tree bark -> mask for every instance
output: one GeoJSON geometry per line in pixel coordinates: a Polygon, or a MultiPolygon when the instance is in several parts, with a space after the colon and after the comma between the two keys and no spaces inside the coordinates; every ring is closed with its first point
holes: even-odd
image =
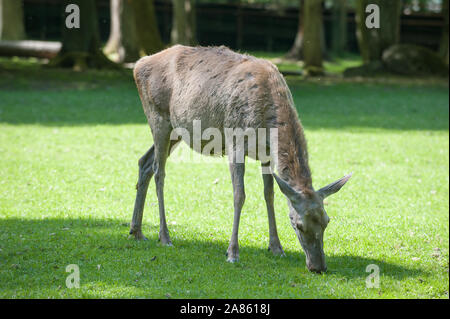
{"type": "Polygon", "coordinates": [[[380,19],[381,27],[379,30],[379,35],[380,41],[381,51],[383,51],[392,45],[399,43],[400,39],[400,33],[402,1],[400,0],[378,0],[381,12],[380,19]]]}
{"type": "Polygon", "coordinates": [[[173,23],[171,35],[171,42],[174,44],[193,45],[197,45],[196,32],[196,21],[195,4],[195,0],[173,0],[173,23]]]}
{"type": "Polygon", "coordinates": [[[129,1],[133,9],[135,19],[135,23],[137,34],[139,40],[140,46],[146,54],[152,54],[160,51],[165,48],[161,38],[158,26],[155,11],[153,0],[126,0],[129,1]]]}
{"type": "MultiPolygon", "coordinates": [[[[237,8],[236,19],[236,46],[238,50],[242,49],[243,39],[243,16],[242,11],[243,13],[241,0],[237,0],[236,3],[237,8]]],[[[234,1],[230,1],[230,3],[234,3],[234,1]]]]}
{"type": "Polygon", "coordinates": [[[134,11],[128,0],[110,0],[111,20],[111,26],[109,39],[104,49],[105,54],[111,55],[115,56],[114,60],[121,63],[126,62],[133,62],[140,58],[140,47],[135,22],[134,11]]]}
{"type": "Polygon", "coordinates": [[[305,0],[304,7],[304,27],[303,44],[304,66],[307,75],[314,76],[323,74],[323,54],[322,50],[323,46],[322,42],[323,30],[322,0],[305,0]]]}
{"type": "Polygon", "coordinates": [[[303,16],[304,4],[304,0],[300,0],[299,2],[298,17],[298,24],[297,33],[293,45],[287,54],[286,57],[291,59],[300,60],[303,58],[303,50],[302,52],[303,44],[303,16]]]}
{"type": "Polygon", "coordinates": [[[23,6],[22,1],[16,0],[0,0],[0,40],[20,40],[25,39],[24,17],[23,10],[23,6]]]}
{"type": "Polygon", "coordinates": [[[347,47],[346,48],[347,42],[347,9],[346,4],[347,6],[346,0],[336,0],[333,2],[332,13],[333,28],[332,45],[332,51],[338,55],[342,55],[346,51],[347,47]]]}
{"type": "Polygon", "coordinates": [[[392,45],[398,43],[400,38],[401,0],[356,0],[356,15],[357,35],[358,43],[361,55],[365,64],[380,61],[382,56],[383,51],[392,45]],[[380,10],[380,28],[374,28],[370,29],[366,27],[366,18],[370,13],[365,13],[366,7],[370,4],[375,4],[379,6],[380,10]]]}
{"type": "Polygon", "coordinates": [[[439,51],[440,55],[444,58],[444,60],[448,66],[449,64],[449,1],[447,0],[443,0],[442,7],[442,14],[444,18],[444,23],[442,37],[439,51]]]}
{"type": "Polygon", "coordinates": [[[63,18],[63,26],[62,47],[57,56],[50,61],[49,66],[69,67],[79,71],[88,68],[118,68],[119,66],[107,58],[100,49],[100,40],[97,16],[97,10],[95,1],[89,0],[67,0],[63,2],[65,7],[69,4],[75,4],[79,6],[80,12],[80,28],[67,28],[63,18]]]}

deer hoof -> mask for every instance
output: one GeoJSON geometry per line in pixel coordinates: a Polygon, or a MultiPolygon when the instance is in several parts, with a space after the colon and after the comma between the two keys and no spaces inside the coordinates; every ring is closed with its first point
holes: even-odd
{"type": "Polygon", "coordinates": [[[226,257],[227,255],[227,262],[232,263],[238,262],[239,260],[239,255],[234,253],[230,254],[227,250],[226,257]]]}
{"type": "Polygon", "coordinates": [[[133,236],[135,240],[141,240],[145,241],[148,240],[143,234],[141,231],[136,231],[130,230],[130,234],[131,236],[129,237],[133,236]]]}
{"type": "Polygon", "coordinates": [[[170,240],[168,241],[160,241],[160,243],[162,246],[173,247],[173,245],[171,241],[170,240]]]}
{"type": "Polygon", "coordinates": [[[165,236],[161,236],[160,234],[159,239],[159,241],[162,246],[165,246],[172,247],[173,245],[169,237],[165,236]]]}
{"type": "Polygon", "coordinates": [[[237,257],[232,258],[234,257],[228,257],[227,260],[227,262],[232,263],[234,263],[239,262],[239,258],[237,257]]]}
{"type": "Polygon", "coordinates": [[[273,255],[278,256],[282,256],[282,257],[286,256],[283,250],[283,249],[280,244],[276,245],[269,245],[268,250],[272,252],[273,255]]]}

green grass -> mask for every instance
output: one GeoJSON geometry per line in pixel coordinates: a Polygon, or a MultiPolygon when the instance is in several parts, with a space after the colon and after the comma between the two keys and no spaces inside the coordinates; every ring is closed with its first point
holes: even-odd
{"type": "Polygon", "coordinates": [[[353,170],[354,176],[341,191],[327,200],[326,209],[332,220],[325,233],[325,249],[329,271],[321,276],[307,272],[304,255],[289,222],[287,204],[281,193],[276,189],[276,211],[279,235],[287,257],[274,257],[268,251],[268,226],[259,167],[255,162],[248,162],[245,179],[247,198],[241,219],[240,234],[240,263],[227,264],[225,254],[231,232],[233,211],[231,183],[226,163],[193,164],[168,161],[166,182],[166,201],[167,217],[174,247],[160,247],[157,241],[158,217],[154,182],[150,187],[145,210],[143,230],[149,241],[137,242],[127,238],[134,201],[138,159],[153,143],[130,72],[123,74],[91,71],[84,73],[42,69],[34,63],[1,61],[0,65],[0,298],[96,298],[100,297],[195,298],[448,298],[449,280],[449,177],[448,82],[438,82],[392,81],[387,84],[372,82],[365,83],[334,80],[311,81],[288,79],[308,140],[314,186],[319,188],[353,170]],[[80,266],[81,285],[79,289],[66,289],[66,267],[69,263],[80,266]],[[380,267],[380,288],[366,288],[366,268],[370,263],[380,267]]]}
{"type": "MultiPolygon", "coordinates": [[[[327,74],[332,75],[337,75],[342,73],[346,68],[358,66],[362,65],[362,61],[361,56],[350,53],[346,53],[341,56],[332,55],[324,61],[324,70],[327,74]]],[[[252,51],[254,52],[249,52],[249,54],[253,55],[270,60],[272,62],[277,65],[278,69],[281,71],[301,71],[303,67],[303,61],[295,61],[285,58],[285,53],[252,51]]]]}

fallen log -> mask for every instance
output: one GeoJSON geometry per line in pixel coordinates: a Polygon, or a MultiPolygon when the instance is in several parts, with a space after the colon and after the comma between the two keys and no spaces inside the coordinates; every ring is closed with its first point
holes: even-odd
{"type": "Polygon", "coordinates": [[[10,56],[29,57],[46,58],[50,59],[56,56],[60,50],[62,45],[61,42],[45,41],[26,40],[14,41],[8,41],[0,41],[0,56],[10,56]]]}

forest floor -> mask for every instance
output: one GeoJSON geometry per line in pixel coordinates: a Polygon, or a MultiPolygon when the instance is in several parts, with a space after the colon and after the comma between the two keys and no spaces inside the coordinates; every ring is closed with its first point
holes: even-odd
{"type": "Polygon", "coordinates": [[[324,246],[329,271],[321,275],[310,273],[305,267],[305,256],[290,224],[286,200],[276,187],[275,206],[279,233],[286,257],[275,257],[268,250],[268,225],[259,164],[248,160],[246,171],[246,199],[240,225],[240,262],[232,264],[226,262],[225,254],[231,233],[233,212],[232,189],[226,159],[196,163],[181,163],[172,159],[168,160],[165,192],[168,225],[174,247],[161,247],[158,243],[158,214],[154,183],[150,183],[142,229],[149,240],[141,243],[128,238],[138,172],[137,161],[153,143],[130,71],[89,71],[78,73],[66,70],[44,68],[31,59],[0,60],[0,298],[378,298],[449,298],[449,97],[448,80],[399,78],[379,79],[343,79],[336,75],[317,79],[287,78],[308,142],[314,186],[319,188],[352,171],[354,176],[339,193],[328,198],[325,206],[331,221],[325,233],[324,246]],[[80,274],[80,288],[66,288],[67,265],[77,264],[80,274]],[[377,274],[370,269],[379,269],[379,287],[370,288],[365,282],[377,274]]]}

